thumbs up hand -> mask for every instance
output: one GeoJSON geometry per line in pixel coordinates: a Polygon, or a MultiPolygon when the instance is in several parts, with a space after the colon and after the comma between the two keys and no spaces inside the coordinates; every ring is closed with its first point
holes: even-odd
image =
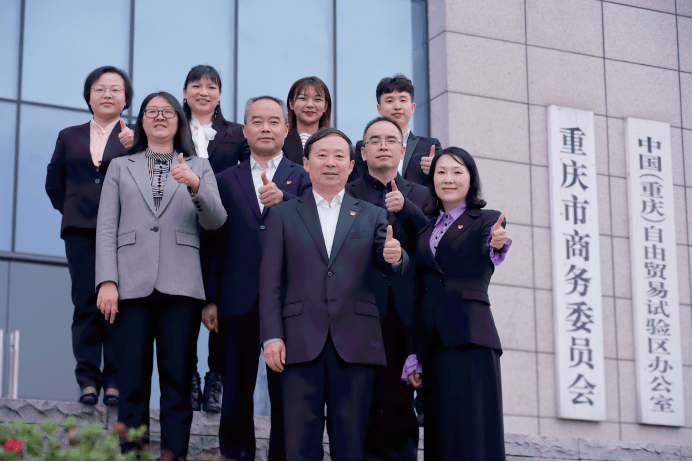
{"type": "Polygon", "coordinates": [[[396,183],[393,179],[391,182],[392,191],[386,194],[385,198],[385,202],[386,208],[389,212],[397,213],[401,211],[404,205],[404,198],[401,192],[398,191],[396,183]]]}
{"type": "Polygon", "coordinates": [[[121,118],[120,121],[121,132],[118,137],[122,145],[127,149],[131,148],[134,143],[134,131],[129,128],[125,122],[123,118],[121,118]]]}
{"type": "Polygon", "coordinates": [[[506,231],[501,225],[505,218],[505,214],[501,213],[497,221],[494,225],[491,230],[491,240],[490,245],[498,250],[502,249],[508,239],[506,231]]]}
{"type": "Polygon", "coordinates": [[[190,168],[185,162],[183,157],[183,153],[178,154],[178,164],[171,167],[171,172],[174,179],[180,183],[186,184],[194,194],[198,194],[200,183],[200,179],[190,168]]]}
{"type": "Polygon", "coordinates": [[[432,162],[435,156],[435,144],[433,144],[430,149],[430,153],[429,156],[426,156],[422,157],[421,162],[421,167],[424,174],[428,175],[429,173],[432,162]]]}
{"type": "Polygon", "coordinates": [[[283,195],[282,191],[278,188],[274,182],[269,181],[267,177],[265,172],[262,172],[261,177],[263,185],[258,190],[259,198],[264,207],[271,207],[283,202],[283,195]]]}
{"type": "Polygon", "coordinates": [[[393,233],[392,226],[388,224],[387,231],[387,235],[386,240],[383,251],[383,257],[387,263],[394,264],[400,261],[402,257],[402,252],[400,242],[396,239],[393,238],[393,233]]]}

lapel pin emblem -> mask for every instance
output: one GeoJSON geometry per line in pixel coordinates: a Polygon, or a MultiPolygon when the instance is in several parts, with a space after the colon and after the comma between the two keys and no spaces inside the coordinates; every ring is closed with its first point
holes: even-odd
{"type": "Polygon", "coordinates": [[[350,211],[350,215],[353,216],[357,215],[356,214],[356,212],[354,211],[350,211]]]}
{"type": "Polygon", "coordinates": [[[287,180],[286,184],[288,185],[292,183],[292,181],[291,180],[287,180]]]}
{"type": "Polygon", "coordinates": [[[463,227],[463,225],[458,225],[458,229],[462,229],[463,227]]]}

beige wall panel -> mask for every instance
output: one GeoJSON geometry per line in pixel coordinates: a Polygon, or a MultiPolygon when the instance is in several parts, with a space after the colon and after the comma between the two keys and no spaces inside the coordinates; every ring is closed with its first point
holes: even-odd
{"type": "Polygon", "coordinates": [[[503,394],[503,410],[505,414],[532,416],[537,416],[537,394],[536,353],[508,350],[504,350],[501,360],[501,370],[503,394]]]}
{"type": "MultiPolygon", "coordinates": [[[[633,322],[633,311],[631,299],[615,298],[615,309],[617,348],[618,358],[624,360],[634,361],[633,322]]],[[[636,412],[636,408],[633,406],[633,412],[636,412]]],[[[635,387],[635,381],[633,378],[633,384],[635,387]]]]}
{"type": "Polygon", "coordinates": [[[691,18],[679,16],[677,18],[678,40],[679,66],[679,71],[692,72],[691,55],[692,29],[692,22],[691,18]]]}
{"type": "Polygon", "coordinates": [[[601,2],[587,2],[583,0],[527,0],[526,4],[527,26],[527,44],[597,56],[603,56],[601,2]]]}
{"type": "Polygon", "coordinates": [[[505,212],[508,222],[531,225],[531,213],[529,171],[529,165],[478,158],[476,160],[482,182],[483,196],[488,204],[487,208],[505,212]],[[503,182],[495,182],[491,180],[500,178],[503,182]]]}
{"type": "Polygon", "coordinates": [[[525,13],[523,0],[447,0],[447,28],[452,31],[509,41],[525,43],[525,13]]]}
{"type": "Polygon", "coordinates": [[[489,296],[493,318],[504,350],[517,350],[532,351],[536,349],[535,342],[534,303],[533,290],[523,288],[499,285],[492,283],[489,287],[489,296]]]}
{"type": "Polygon", "coordinates": [[[496,267],[494,273],[492,281],[495,284],[526,287],[530,288],[534,286],[534,279],[532,270],[528,269],[530,264],[534,268],[533,256],[532,233],[532,227],[524,225],[518,225],[508,220],[506,227],[508,235],[513,241],[511,248],[502,264],[496,267]]]}
{"type": "Polygon", "coordinates": [[[535,290],[536,315],[537,331],[537,348],[539,352],[554,353],[555,349],[553,314],[553,295],[551,291],[547,290],[535,290]]]}

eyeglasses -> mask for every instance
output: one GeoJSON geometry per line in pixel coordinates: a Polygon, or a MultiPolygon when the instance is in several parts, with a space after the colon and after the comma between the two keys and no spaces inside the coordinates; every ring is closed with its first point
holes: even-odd
{"type": "Polygon", "coordinates": [[[172,109],[157,110],[155,109],[145,109],[144,113],[147,118],[154,119],[158,117],[159,113],[162,113],[164,118],[168,119],[172,119],[176,117],[176,111],[172,109]]]}
{"type": "Polygon", "coordinates": [[[123,88],[117,86],[113,86],[109,88],[98,86],[100,87],[92,87],[92,92],[99,96],[103,96],[106,92],[108,89],[112,95],[115,96],[119,96],[120,94],[123,90],[123,88]]]}
{"type": "Polygon", "coordinates": [[[364,145],[369,144],[374,145],[372,146],[378,147],[384,143],[388,147],[393,147],[397,145],[402,143],[395,138],[393,137],[389,137],[385,139],[384,140],[377,137],[374,137],[369,140],[370,141],[364,142],[364,145]]]}

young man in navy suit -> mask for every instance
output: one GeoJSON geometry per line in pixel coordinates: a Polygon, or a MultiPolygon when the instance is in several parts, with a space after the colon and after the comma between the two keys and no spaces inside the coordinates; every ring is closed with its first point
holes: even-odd
{"type": "Polygon", "coordinates": [[[265,360],[269,367],[281,374],[281,387],[285,426],[286,460],[323,460],[322,438],[325,421],[324,408],[327,404],[327,424],[330,431],[330,455],[335,460],[363,460],[366,426],[377,366],[384,366],[386,361],[381,330],[381,314],[372,285],[375,274],[399,272],[407,267],[408,257],[392,234],[392,227],[388,226],[385,210],[345,194],[346,180],[353,167],[354,152],[350,140],[341,132],[332,128],[323,128],[307,140],[305,148],[304,167],[309,172],[313,188],[312,193],[274,207],[267,215],[260,273],[260,324],[265,360]]]}
{"type": "MultiPolygon", "coordinates": [[[[377,112],[382,116],[390,118],[397,123],[403,134],[402,143],[405,148],[405,153],[398,166],[398,173],[405,179],[428,187],[428,173],[433,157],[441,152],[442,148],[438,139],[434,138],[418,137],[412,133],[409,124],[410,120],[416,109],[416,103],[414,103],[414,87],[410,79],[401,74],[384,78],[379,83],[376,89],[377,112]]],[[[349,182],[356,180],[368,170],[365,159],[361,156],[362,140],[356,144],[356,162],[353,171],[349,177],[349,182]]]]}
{"type": "MultiPolygon", "coordinates": [[[[224,347],[223,395],[219,434],[221,455],[236,460],[255,460],[255,447],[253,398],[260,352],[258,307],[261,240],[266,228],[265,222],[270,208],[301,195],[310,187],[310,178],[303,168],[284,157],[281,150],[288,131],[286,104],[275,97],[263,96],[247,100],[243,129],[251,151],[249,159],[222,172],[216,176],[222,202],[229,217],[226,223],[219,231],[207,234],[203,242],[203,274],[208,305],[203,310],[202,319],[207,329],[219,331],[223,339],[224,347]]],[[[269,460],[284,460],[284,456],[279,374],[268,369],[268,386],[271,404],[271,428],[269,454],[269,460]]]]}

